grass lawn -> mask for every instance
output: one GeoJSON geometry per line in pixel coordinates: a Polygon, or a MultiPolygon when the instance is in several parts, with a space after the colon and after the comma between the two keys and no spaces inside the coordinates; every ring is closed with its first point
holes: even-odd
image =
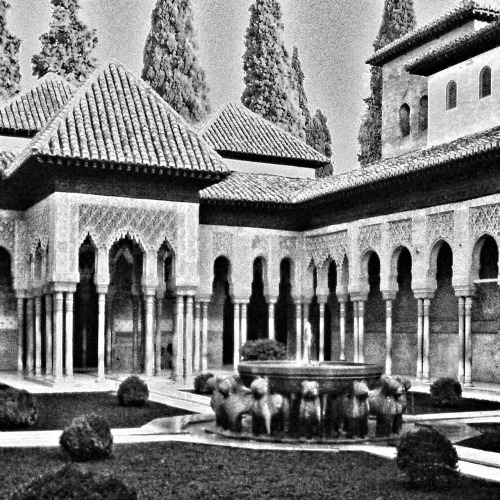
{"type": "Polygon", "coordinates": [[[500,403],[482,400],[470,399],[463,399],[460,405],[456,407],[441,407],[433,405],[429,394],[425,393],[410,392],[408,395],[408,405],[406,409],[406,414],[414,415],[423,414],[464,412],[500,410],[500,403]]]}
{"type": "Polygon", "coordinates": [[[38,409],[38,422],[31,430],[62,430],[74,417],[94,412],[105,418],[111,428],[120,428],[139,427],[146,424],[152,420],[158,418],[190,414],[190,412],[148,401],[143,407],[127,407],[118,405],[116,395],[110,392],[98,393],[73,393],[39,394],[35,395],[38,409]]]}
{"type": "MultiPolygon", "coordinates": [[[[258,451],[179,443],[152,443],[116,446],[113,459],[83,464],[79,467],[102,473],[112,473],[137,490],[141,500],[174,499],[324,499],[363,500],[446,499],[489,500],[500,498],[500,485],[458,477],[452,486],[438,491],[427,492],[408,490],[398,473],[395,462],[363,453],[325,453],[258,451]]],[[[43,449],[0,449],[0,498],[5,498],[6,493],[16,486],[43,472],[57,469],[64,464],[64,459],[58,448],[43,449]]]]}

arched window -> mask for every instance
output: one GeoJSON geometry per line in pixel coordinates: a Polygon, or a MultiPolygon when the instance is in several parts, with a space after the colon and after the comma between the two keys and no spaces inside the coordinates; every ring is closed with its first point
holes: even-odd
{"type": "Polygon", "coordinates": [[[426,131],[428,127],[428,96],[424,96],[420,98],[419,109],[419,130],[422,131],[426,131]]]}
{"type": "Polygon", "coordinates": [[[400,128],[402,137],[407,137],[410,133],[410,108],[406,103],[401,106],[399,112],[400,128]]]}
{"type": "Polygon", "coordinates": [[[446,109],[448,110],[453,109],[457,107],[457,85],[455,81],[450,81],[447,86],[446,95],[446,109]]]}
{"type": "Polygon", "coordinates": [[[491,95],[491,68],[487,66],[482,69],[480,73],[479,84],[479,98],[483,98],[491,95]]]}

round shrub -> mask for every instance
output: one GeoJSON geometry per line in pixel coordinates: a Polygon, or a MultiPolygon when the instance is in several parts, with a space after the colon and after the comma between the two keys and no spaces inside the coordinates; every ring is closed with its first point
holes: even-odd
{"type": "Polygon", "coordinates": [[[462,390],[461,385],[456,379],[444,377],[438,379],[430,385],[430,391],[431,397],[433,405],[444,407],[452,407],[459,406],[461,402],[461,398],[462,390]]]}
{"type": "Polygon", "coordinates": [[[447,437],[431,427],[425,426],[415,432],[410,432],[403,436],[397,449],[397,456],[396,463],[398,468],[406,474],[410,486],[421,488],[434,488],[438,486],[446,485],[455,474],[458,467],[458,456],[455,448],[447,437]]]}
{"type": "Polygon", "coordinates": [[[127,406],[143,406],[149,398],[149,392],[147,384],[137,376],[133,375],[124,380],[119,386],[117,394],[119,404],[127,406]]]}
{"type": "Polygon", "coordinates": [[[34,426],[37,421],[38,415],[37,410],[36,399],[30,393],[25,390],[20,390],[10,388],[0,391],[0,429],[9,429],[29,427],[34,426]]]}
{"type": "Polygon", "coordinates": [[[60,439],[60,445],[74,460],[79,461],[106,458],[112,454],[113,440],[110,428],[105,419],[95,414],[90,414],[77,417],[64,429],[60,439]]]}
{"type": "Polygon", "coordinates": [[[284,344],[275,340],[269,339],[258,339],[258,340],[246,342],[240,349],[240,353],[243,361],[250,361],[281,360],[286,358],[286,348],[284,344]]]}
{"type": "Polygon", "coordinates": [[[118,479],[110,475],[98,475],[92,472],[84,472],[72,465],[68,465],[54,472],[47,473],[22,486],[9,496],[9,500],[64,500],[70,498],[76,500],[137,500],[137,494],[134,489],[128,487],[118,479]]]}
{"type": "Polygon", "coordinates": [[[215,376],[211,373],[203,373],[195,377],[194,383],[194,392],[197,394],[212,394],[213,391],[211,387],[207,384],[208,380],[215,376]]]}

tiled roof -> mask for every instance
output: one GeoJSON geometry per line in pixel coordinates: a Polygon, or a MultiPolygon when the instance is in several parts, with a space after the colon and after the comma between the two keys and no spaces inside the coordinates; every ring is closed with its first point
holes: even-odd
{"type": "Polygon", "coordinates": [[[497,20],[496,22],[477,31],[458,38],[451,42],[426,53],[405,65],[405,69],[410,73],[424,76],[428,76],[436,72],[452,66],[499,46],[500,46],[500,24],[497,20]]]}
{"type": "Polygon", "coordinates": [[[119,62],[114,60],[97,69],[71,99],[33,139],[16,159],[8,171],[7,176],[11,175],[27,158],[35,154],[108,163],[131,164],[141,166],[197,171],[226,172],[227,168],[218,154],[155,92],[142,80],[136,77],[119,62]]]}
{"type": "Polygon", "coordinates": [[[13,161],[16,155],[16,153],[11,151],[3,150],[5,151],[0,151],[0,177],[2,177],[13,161]]]}
{"type": "Polygon", "coordinates": [[[201,200],[207,202],[213,201],[236,202],[241,202],[281,204],[291,204],[301,191],[311,188],[320,182],[319,180],[303,178],[292,178],[280,176],[263,174],[256,174],[237,172],[232,172],[231,175],[222,181],[203,190],[200,193],[201,200]]]}
{"type": "Polygon", "coordinates": [[[206,141],[214,147],[217,151],[268,157],[272,157],[290,160],[307,161],[324,164],[329,164],[331,160],[322,155],[314,149],[270,122],[238,103],[229,103],[221,108],[200,127],[200,132],[206,141]]]}
{"type": "Polygon", "coordinates": [[[54,73],[49,73],[37,81],[33,87],[15,96],[0,107],[0,130],[4,131],[23,132],[30,134],[35,133],[42,129],[52,116],[64,106],[75,92],[76,88],[60,76],[54,73]]]}
{"type": "Polygon", "coordinates": [[[500,6],[498,0],[461,0],[450,9],[434,20],[421,27],[414,30],[399,38],[376,52],[367,62],[368,64],[380,66],[413,48],[428,42],[438,37],[454,28],[463,24],[468,20],[473,19],[490,22],[494,21],[500,18],[500,6]]]}

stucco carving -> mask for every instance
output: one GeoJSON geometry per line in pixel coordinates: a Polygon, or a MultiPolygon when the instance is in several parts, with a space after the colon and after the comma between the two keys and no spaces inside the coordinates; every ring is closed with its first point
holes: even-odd
{"type": "Polygon", "coordinates": [[[342,231],[336,233],[318,236],[306,237],[305,240],[306,251],[310,259],[313,259],[317,266],[321,267],[328,258],[332,258],[337,264],[341,264],[347,251],[347,231],[342,231]]]}
{"type": "Polygon", "coordinates": [[[157,250],[167,238],[168,243],[173,246],[176,240],[177,228],[177,215],[173,212],[127,207],[118,207],[87,204],[82,204],[79,208],[79,241],[82,242],[89,233],[95,245],[99,247],[109,248],[114,242],[128,234],[135,239],[147,250],[157,250]]]}
{"type": "Polygon", "coordinates": [[[452,242],[454,233],[454,213],[451,211],[442,213],[432,214],[427,216],[427,229],[426,233],[428,242],[430,243],[440,238],[444,238],[452,242]]]}
{"type": "Polygon", "coordinates": [[[254,254],[258,254],[266,256],[270,255],[269,254],[269,249],[270,243],[269,239],[261,236],[254,236],[252,240],[252,249],[254,253],[254,254]]]}
{"type": "Polygon", "coordinates": [[[32,255],[39,243],[39,241],[43,250],[47,249],[49,238],[49,205],[45,203],[44,204],[38,205],[28,211],[26,217],[26,234],[28,239],[27,244],[27,251],[28,255],[32,255]]]}
{"type": "Polygon", "coordinates": [[[481,235],[485,233],[489,233],[496,236],[500,236],[500,204],[493,205],[488,205],[471,208],[470,211],[469,221],[470,225],[470,232],[473,242],[481,235]]]}
{"type": "Polygon", "coordinates": [[[0,245],[8,250],[12,253],[14,250],[15,245],[16,223],[14,219],[1,217],[0,220],[0,245]]]}
{"type": "Polygon", "coordinates": [[[279,241],[280,255],[282,257],[287,255],[291,256],[295,254],[297,243],[297,238],[295,237],[280,237],[279,241]]]}
{"type": "Polygon", "coordinates": [[[391,249],[398,245],[402,245],[411,248],[412,244],[412,219],[406,219],[404,220],[389,222],[389,234],[391,249]]]}
{"type": "Polygon", "coordinates": [[[213,253],[214,257],[222,255],[228,256],[228,257],[232,256],[233,250],[233,237],[231,233],[227,232],[214,232],[213,235],[213,242],[212,240],[213,248],[213,253]]]}
{"type": "Polygon", "coordinates": [[[382,236],[381,228],[381,224],[373,224],[375,225],[364,226],[360,228],[358,239],[358,245],[360,254],[366,250],[366,249],[371,248],[376,249],[380,247],[382,236]]]}

